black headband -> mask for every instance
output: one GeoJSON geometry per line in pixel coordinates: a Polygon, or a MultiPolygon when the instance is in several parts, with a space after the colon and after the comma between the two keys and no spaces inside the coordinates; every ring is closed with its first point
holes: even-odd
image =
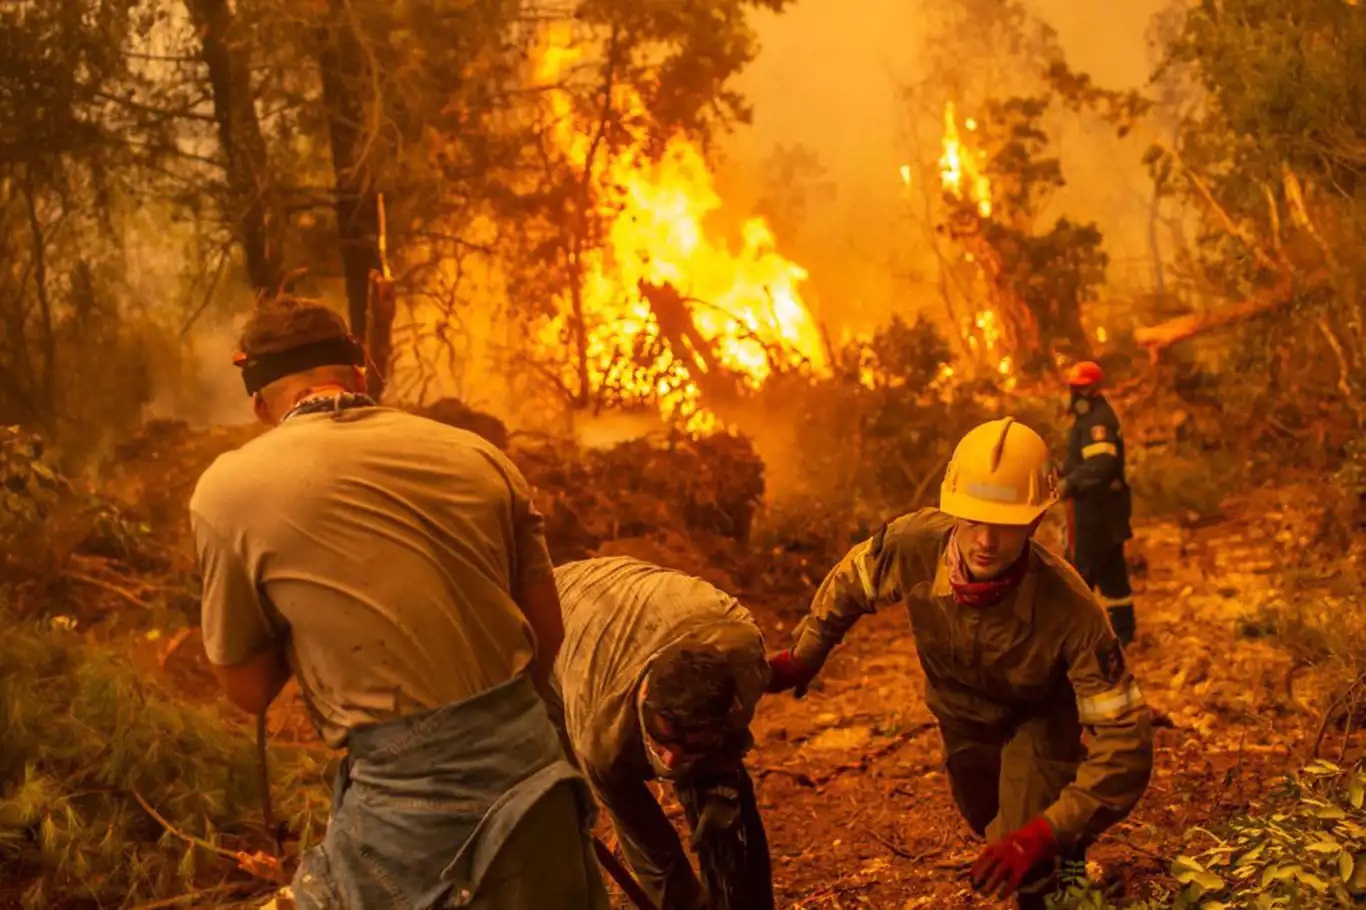
{"type": "Polygon", "coordinates": [[[253,356],[238,355],[234,362],[242,371],[242,378],[248,395],[254,395],[264,387],[286,376],[325,366],[365,366],[366,359],[363,347],[354,337],[348,335],[342,338],[327,339],[276,352],[265,353],[253,356]]]}

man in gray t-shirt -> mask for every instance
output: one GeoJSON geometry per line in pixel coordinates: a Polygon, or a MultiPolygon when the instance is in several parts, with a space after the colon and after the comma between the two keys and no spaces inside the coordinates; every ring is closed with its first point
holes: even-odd
{"type": "Polygon", "coordinates": [[[762,635],[750,615],[734,598],[699,578],[630,558],[610,557],[571,563],[554,570],[564,615],[565,638],[554,668],[553,687],[564,735],[600,803],[610,815],[625,856],[649,897],[662,910],[772,910],[773,900],[767,843],[743,757],[753,743],[748,726],[769,678],[762,635]],[[706,887],[700,887],[675,830],[646,785],[649,780],[670,781],[685,809],[706,887]]]}
{"type": "Polygon", "coordinates": [[[564,632],[549,558],[527,481],[501,452],[475,435],[376,404],[362,393],[364,353],[332,311],[318,304],[280,300],[258,310],[247,324],[238,361],[257,416],[271,430],[214,463],[201,478],[189,506],[204,583],[202,623],[207,654],[230,701],[250,713],[264,712],[290,677],[296,677],[319,732],[330,745],[347,750],[324,845],[305,854],[292,888],[300,910],[339,906],[454,906],[508,910],[575,910],[606,907],[606,895],[588,848],[588,788],[564,757],[541,697],[564,632]]]}

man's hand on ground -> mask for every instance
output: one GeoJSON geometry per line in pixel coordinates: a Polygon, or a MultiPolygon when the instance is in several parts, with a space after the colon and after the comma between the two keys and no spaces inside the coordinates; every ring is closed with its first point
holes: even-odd
{"type": "Polygon", "coordinates": [[[1042,864],[1049,863],[1057,857],[1059,849],[1056,837],[1048,821],[1042,816],[987,846],[971,869],[971,880],[974,888],[979,892],[1004,898],[1014,894],[1029,873],[1042,864]]]}
{"type": "Polygon", "coordinates": [[[787,649],[769,657],[770,678],[766,691],[771,694],[792,690],[795,698],[801,698],[806,694],[806,690],[818,671],[814,668],[808,668],[797,660],[791,649],[787,649]]]}

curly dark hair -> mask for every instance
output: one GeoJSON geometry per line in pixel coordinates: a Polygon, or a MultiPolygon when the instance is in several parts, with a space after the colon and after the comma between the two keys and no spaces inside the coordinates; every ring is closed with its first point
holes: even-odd
{"type": "Polygon", "coordinates": [[[315,342],[346,338],[348,334],[348,327],[342,316],[320,301],[288,295],[260,299],[244,326],[239,341],[239,350],[249,356],[275,353],[315,342]]]}
{"type": "Polygon", "coordinates": [[[647,709],[684,729],[714,728],[726,722],[737,698],[738,684],[726,657],[716,649],[684,641],[667,647],[651,663],[644,702],[647,709]]]}

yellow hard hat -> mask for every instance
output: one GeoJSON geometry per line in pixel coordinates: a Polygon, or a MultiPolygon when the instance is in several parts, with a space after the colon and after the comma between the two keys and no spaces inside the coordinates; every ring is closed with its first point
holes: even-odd
{"type": "Polygon", "coordinates": [[[941,490],[940,510],[954,517],[981,523],[1019,526],[1030,525],[1057,501],[1056,477],[1052,469],[1047,444],[1034,430],[1008,417],[980,425],[967,433],[959,443],[949,464],[941,490]]]}

